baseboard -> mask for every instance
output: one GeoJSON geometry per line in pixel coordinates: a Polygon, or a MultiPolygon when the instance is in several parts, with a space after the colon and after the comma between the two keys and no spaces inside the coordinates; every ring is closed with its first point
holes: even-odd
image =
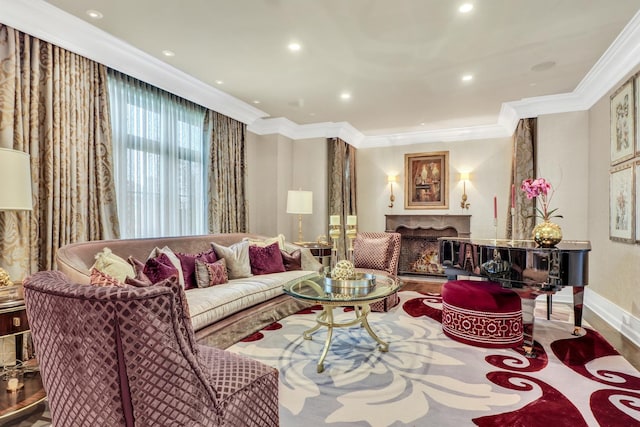
{"type": "Polygon", "coordinates": [[[637,346],[640,347],[640,318],[634,316],[600,295],[585,286],[585,295],[584,302],[587,307],[606,322],[618,331],[637,346]]]}

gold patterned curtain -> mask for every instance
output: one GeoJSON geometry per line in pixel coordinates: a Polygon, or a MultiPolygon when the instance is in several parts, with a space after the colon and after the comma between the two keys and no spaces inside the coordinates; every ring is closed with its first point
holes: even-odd
{"type": "Polygon", "coordinates": [[[112,174],[111,136],[108,107],[106,67],[6,26],[0,24],[0,146],[30,153],[33,197],[33,212],[0,212],[0,266],[8,271],[13,280],[19,280],[36,271],[54,268],[56,249],[71,242],[118,237],[119,230],[112,174]]]}
{"type": "Polygon", "coordinates": [[[247,232],[246,178],[246,152],[245,143],[246,125],[222,114],[209,110],[205,117],[205,132],[210,135],[209,170],[208,178],[209,184],[208,197],[209,203],[208,207],[209,217],[208,224],[209,232],[214,233],[247,232]]]}
{"type": "Polygon", "coordinates": [[[342,231],[337,250],[339,259],[345,259],[347,246],[344,227],[348,215],[357,215],[356,192],[356,148],[348,144],[339,138],[332,138],[328,140],[328,165],[329,169],[328,178],[328,190],[329,215],[339,215],[341,219],[342,231]]]}
{"type": "MultiPolygon", "coordinates": [[[[520,119],[514,134],[513,139],[512,169],[511,184],[513,185],[515,197],[515,213],[513,216],[513,221],[507,221],[507,238],[512,238],[518,240],[527,239],[531,239],[532,231],[535,224],[535,199],[529,200],[520,188],[522,181],[529,178],[535,178],[536,163],[536,134],[537,118],[520,119]]],[[[512,218],[510,211],[508,218],[512,218]]],[[[511,195],[510,197],[510,207],[511,205],[511,195]]]]}

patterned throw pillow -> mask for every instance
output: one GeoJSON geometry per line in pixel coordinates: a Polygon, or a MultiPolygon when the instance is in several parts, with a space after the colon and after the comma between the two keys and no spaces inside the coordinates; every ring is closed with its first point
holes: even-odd
{"type": "Polygon", "coordinates": [[[391,244],[393,236],[390,233],[389,236],[379,237],[365,237],[359,234],[354,241],[354,265],[358,268],[362,268],[380,270],[386,270],[389,257],[389,248],[391,244]]]}
{"type": "Polygon", "coordinates": [[[243,241],[234,244],[228,247],[220,245],[214,242],[210,243],[219,259],[224,258],[226,262],[229,280],[248,277],[252,276],[249,258],[249,242],[243,241]]]}
{"type": "Polygon", "coordinates": [[[166,254],[162,253],[157,257],[147,260],[143,272],[149,279],[153,283],[157,283],[167,279],[173,276],[179,277],[179,272],[166,254]]]}
{"type": "Polygon", "coordinates": [[[226,263],[224,258],[212,263],[204,261],[198,260],[195,261],[195,273],[197,285],[199,288],[203,288],[226,283],[228,282],[226,263]]]}
{"type": "Polygon", "coordinates": [[[185,289],[190,289],[198,287],[196,276],[196,261],[199,260],[209,263],[213,263],[217,261],[217,257],[214,250],[212,248],[210,251],[197,254],[187,254],[175,252],[176,257],[179,259],[185,283],[185,289]]]}
{"type": "Polygon", "coordinates": [[[283,250],[280,251],[285,269],[287,271],[302,270],[301,252],[299,249],[289,253],[283,250]]]}
{"type": "Polygon", "coordinates": [[[255,246],[249,246],[249,256],[251,268],[251,272],[255,275],[260,275],[281,272],[285,271],[283,259],[277,242],[265,247],[255,246]]]}
{"type": "Polygon", "coordinates": [[[105,247],[102,251],[95,255],[95,262],[91,269],[95,268],[99,271],[115,278],[123,283],[127,276],[133,277],[135,273],[133,269],[126,260],[112,253],[111,249],[105,247]]]}
{"type": "Polygon", "coordinates": [[[112,276],[102,272],[95,268],[91,268],[90,273],[90,284],[96,286],[109,286],[124,287],[127,285],[112,276]]]}

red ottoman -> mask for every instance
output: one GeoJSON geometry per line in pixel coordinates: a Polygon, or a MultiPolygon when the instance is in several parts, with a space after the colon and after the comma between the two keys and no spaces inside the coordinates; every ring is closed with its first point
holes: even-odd
{"type": "Polygon", "coordinates": [[[516,347],[522,344],[523,340],[522,306],[520,297],[515,291],[503,288],[499,283],[462,280],[444,282],[442,289],[442,325],[444,334],[457,341],[474,346],[490,348],[507,348],[516,347]]]}

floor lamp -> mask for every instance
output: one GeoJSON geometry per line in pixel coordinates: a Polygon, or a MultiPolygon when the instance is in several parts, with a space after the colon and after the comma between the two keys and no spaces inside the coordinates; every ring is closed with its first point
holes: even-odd
{"type": "Polygon", "coordinates": [[[287,213],[298,215],[298,241],[294,243],[304,243],[302,228],[302,214],[312,214],[312,191],[293,190],[289,190],[287,198],[287,213]]]}
{"type": "MultiPolygon", "coordinates": [[[[23,152],[0,147],[0,211],[15,211],[32,210],[32,198],[30,166],[29,154],[23,152]]],[[[8,274],[0,267],[0,277],[7,281],[6,285],[11,285],[8,274]]],[[[0,281],[0,287],[4,284],[0,281]]]]}

